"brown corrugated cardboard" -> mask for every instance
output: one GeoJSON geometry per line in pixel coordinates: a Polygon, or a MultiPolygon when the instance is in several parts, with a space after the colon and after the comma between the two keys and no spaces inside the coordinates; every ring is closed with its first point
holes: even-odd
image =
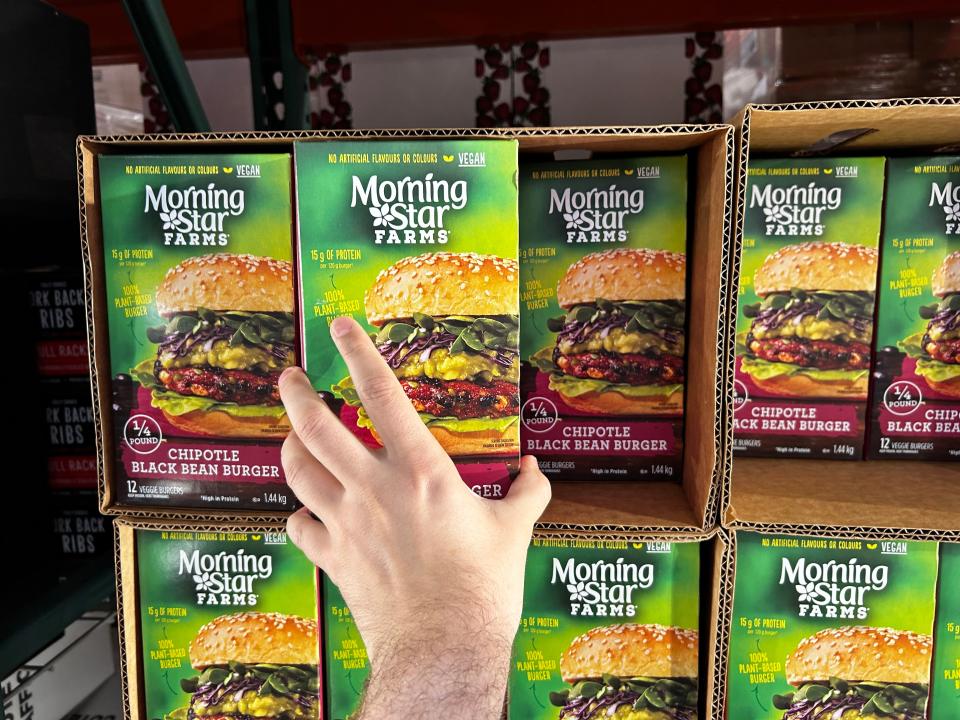
{"type": "MultiPolygon", "coordinates": [[[[914,537],[926,531],[942,536],[960,537],[960,499],[954,491],[960,478],[960,466],[946,462],[864,461],[845,463],[818,460],[742,458],[732,462],[731,483],[725,488],[721,519],[726,526],[737,529],[775,530],[788,533],[828,533],[837,527],[890,537],[914,537]]],[[[751,156],[804,154],[815,144],[823,148],[853,130],[867,130],[848,141],[835,145],[835,152],[847,155],[924,151],[929,152],[960,143],[960,98],[917,98],[898,100],[822,102],[779,105],[749,105],[738,116],[738,203],[731,247],[731,298],[735,298],[739,286],[740,256],[743,239],[743,214],[747,169],[751,156]]],[[[735,300],[730,303],[727,330],[732,332],[736,310],[735,300]]],[[[726,426],[732,429],[732,402],[725,405],[726,426]]]]}
{"type": "Polygon", "coordinates": [[[729,125],[590,128],[532,128],[489,130],[395,130],[270,133],[215,133],[196,135],[81,137],[78,141],[78,164],[82,241],[86,274],[87,310],[99,466],[101,510],[108,514],[125,514],[145,518],[220,519],[249,524],[276,521],[283,516],[269,513],[204,513],[176,508],[160,510],[117,505],[112,466],[113,448],[109,393],[103,380],[109,376],[103,285],[102,241],[96,159],[102,154],[216,151],[291,151],[294,141],[303,139],[430,138],[504,137],[518,139],[521,156],[574,149],[597,154],[687,152],[691,157],[691,205],[694,209],[688,263],[691,280],[689,306],[698,310],[689,319],[688,344],[687,416],[682,483],[645,483],[641,494],[630,481],[583,485],[575,483],[554,486],[554,500],[544,516],[545,527],[557,529],[590,528],[595,531],[618,532],[640,528],[658,532],[698,533],[713,526],[721,487],[730,467],[722,419],[723,398],[728,394],[730,347],[720,319],[727,316],[728,270],[728,237],[732,212],[733,165],[733,133],[729,125]]]}

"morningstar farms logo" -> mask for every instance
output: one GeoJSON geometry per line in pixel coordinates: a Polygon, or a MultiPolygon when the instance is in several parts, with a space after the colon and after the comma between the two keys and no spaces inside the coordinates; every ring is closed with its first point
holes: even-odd
{"type": "Polygon", "coordinates": [[[881,591],[887,587],[890,569],[885,565],[875,565],[864,564],[854,557],[845,563],[833,561],[822,563],[808,562],[804,557],[792,562],[787,558],[782,558],[779,585],[794,585],[798,598],[798,617],[854,619],[863,620],[868,618],[870,608],[867,601],[867,594],[871,591],[881,591]]]}
{"type": "Polygon", "coordinates": [[[188,551],[181,550],[179,554],[179,576],[188,575],[195,585],[197,605],[208,606],[256,606],[259,600],[256,586],[258,581],[267,579],[273,574],[272,557],[268,555],[247,554],[242,548],[233,553],[202,554],[199,550],[188,551]]]}
{"type": "Polygon", "coordinates": [[[365,179],[354,175],[352,179],[352,194],[350,207],[365,206],[371,214],[375,244],[447,244],[451,231],[445,226],[452,212],[462,210],[468,203],[468,186],[466,180],[435,179],[433,173],[428,173],[421,179],[415,179],[408,176],[398,181],[380,179],[376,174],[365,179]]]}
{"type": "Polygon", "coordinates": [[[945,215],[945,232],[949,235],[960,235],[960,185],[955,186],[951,180],[942,187],[936,183],[932,183],[929,203],[929,207],[941,206],[945,215]]]}
{"type": "Polygon", "coordinates": [[[570,612],[571,616],[632,617],[636,614],[635,592],[639,590],[649,589],[654,583],[654,565],[630,563],[619,557],[614,562],[602,561],[583,563],[571,558],[564,561],[553,557],[551,585],[563,584],[570,594],[570,612]]]}
{"type": "Polygon", "coordinates": [[[587,191],[575,191],[568,187],[561,190],[551,188],[548,214],[560,213],[566,222],[566,243],[585,243],[626,242],[630,233],[625,227],[626,218],[644,211],[644,191],[640,189],[625,190],[613,184],[605,189],[594,188],[587,191]]]}
{"type": "Polygon", "coordinates": [[[764,215],[763,223],[765,236],[823,236],[826,227],[825,218],[826,211],[839,209],[842,201],[842,189],[838,187],[829,188],[817,186],[813,181],[806,185],[792,185],[788,187],[775,187],[769,184],[752,184],[750,196],[750,208],[760,207],[764,215]]]}
{"type": "Polygon", "coordinates": [[[227,219],[241,215],[245,208],[245,191],[241,189],[230,190],[217,187],[214,182],[204,187],[192,186],[184,189],[170,188],[165,184],[156,188],[147,184],[145,189],[144,214],[157,213],[162,224],[164,246],[226,246],[231,236],[227,230],[227,219]]]}

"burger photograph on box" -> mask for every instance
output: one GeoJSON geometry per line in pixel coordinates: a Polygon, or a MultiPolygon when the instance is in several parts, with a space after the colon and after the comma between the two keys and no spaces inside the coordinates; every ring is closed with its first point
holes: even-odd
{"type": "Polygon", "coordinates": [[[263,510],[292,508],[295,500],[284,483],[279,447],[290,428],[278,391],[279,373],[297,363],[293,265],[291,167],[289,155],[105,156],[99,158],[104,274],[93,286],[105,299],[111,375],[100,382],[112,395],[114,488],[119,504],[263,510]]]}
{"type": "Polygon", "coordinates": [[[316,570],[281,530],[262,533],[136,530],[136,555],[138,584],[137,613],[141,648],[142,694],[146,718],[168,720],[207,718],[214,720],[315,720],[320,717],[319,643],[316,570]]]}
{"type": "Polygon", "coordinates": [[[521,437],[523,452],[536,455],[545,474],[555,480],[623,476],[633,479],[679,479],[682,461],[686,334],[687,159],[685,155],[528,164],[522,165],[520,178],[522,416],[521,437]]]}
{"type": "Polygon", "coordinates": [[[888,159],[887,199],[882,248],[880,286],[868,456],[874,458],[949,460],[960,457],[960,157],[932,156],[888,159]]]}
{"type": "Polygon", "coordinates": [[[938,571],[938,545],[931,541],[886,541],[770,535],[737,531],[736,569],[727,679],[727,717],[748,720],[853,720],[860,718],[919,720],[926,718],[933,654],[933,624],[938,571]]]}
{"type": "Polygon", "coordinates": [[[508,691],[508,718],[515,720],[696,720],[699,716],[699,603],[701,543],[697,542],[642,541],[534,537],[528,553],[521,624],[514,645],[508,691]]]}
{"type": "Polygon", "coordinates": [[[300,284],[303,312],[303,365],[313,384],[360,439],[374,448],[382,437],[369,418],[328,331],[334,317],[350,314],[370,331],[371,337],[429,430],[455,462],[466,483],[481,496],[502,498],[519,463],[519,344],[516,186],[517,142],[505,140],[454,140],[446,141],[342,141],[298,143],[295,151],[299,209],[300,284]]]}
{"type": "Polygon", "coordinates": [[[747,184],[736,335],[736,363],[734,413],[734,453],[745,456],[798,457],[860,459],[863,454],[879,260],[878,248],[883,196],[884,162],[882,158],[751,160],[747,184]]]}

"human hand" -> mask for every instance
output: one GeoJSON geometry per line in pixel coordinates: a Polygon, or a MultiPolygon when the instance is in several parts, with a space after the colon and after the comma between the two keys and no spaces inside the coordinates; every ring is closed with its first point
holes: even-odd
{"type": "Polygon", "coordinates": [[[425,692],[430,694],[431,712],[447,718],[499,718],[511,647],[520,620],[525,560],[533,526],[550,498],[549,484],[532,457],[523,458],[520,472],[505,499],[492,501],[480,498],[463,483],[455,467],[418,416],[395,377],[361,327],[349,318],[336,318],[331,325],[332,336],[349,369],[363,405],[380,434],[385,448],[373,451],[362,444],[317,396],[303,371],[292,367],[280,377],[280,392],[293,428],[283,447],[282,460],[288,484],[305,507],[288,518],[289,537],[331,578],[341,591],[367,647],[372,673],[360,718],[385,717],[407,702],[420,702],[425,692]]]}

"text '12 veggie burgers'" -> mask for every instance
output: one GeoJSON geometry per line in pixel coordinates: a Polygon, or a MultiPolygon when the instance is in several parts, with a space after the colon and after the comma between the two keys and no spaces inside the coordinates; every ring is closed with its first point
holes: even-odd
{"type": "MultiPolygon", "coordinates": [[[[380,331],[373,336],[378,349],[394,372],[421,418],[450,456],[516,454],[519,449],[519,381],[517,261],[494,256],[471,253],[438,252],[405,257],[380,272],[364,298],[367,320],[380,331]]],[[[359,398],[349,377],[334,388],[349,405],[360,406],[359,398]]],[[[379,437],[361,406],[357,422],[379,437]]]]}

